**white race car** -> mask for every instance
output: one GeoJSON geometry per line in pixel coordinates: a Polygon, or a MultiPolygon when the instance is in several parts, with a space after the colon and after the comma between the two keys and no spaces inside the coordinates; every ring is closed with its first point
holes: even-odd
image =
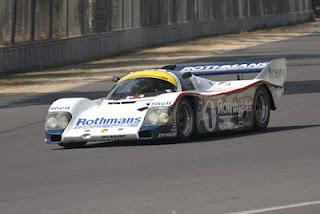
{"type": "Polygon", "coordinates": [[[74,147],[81,146],[88,142],[106,142],[136,140],[158,140],[164,138],[178,138],[182,140],[189,140],[195,133],[202,134],[214,133],[218,131],[252,128],[258,130],[264,129],[268,126],[270,115],[270,110],[275,110],[284,91],[284,82],[286,78],[286,59],[277,59],[270,61],[248,62],[241,62],[201,65],[171,65],[156,69],[133,72],[116,81],[114,88],[109,92],[107,96],[100,99],[92,100],[85,98],[65,98],[57,100],[50,106],[45,126],[46,134],[46,143],[55,143],[65,147],[74,147]],[[219,75],[228,75],[236,74],[238,78],[232,81],[215,81],[208,79],[219,75]],[[243,80],[242,75],[256,73],[256,77],[248,80],[243,80]]]}

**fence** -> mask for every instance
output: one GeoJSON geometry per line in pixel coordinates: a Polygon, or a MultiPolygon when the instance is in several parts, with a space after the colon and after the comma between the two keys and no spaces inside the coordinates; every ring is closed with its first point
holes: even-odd
{"type": "Polygon", "coordinates": [[[124,50],[183,39],[192,38],[196,36],[210,35],[241,30],[240,28],[252,28],[265,25],[286,24],[304,20],[311,17],[311,0],[185,0],[0,0],[0,72],[5,71],[65,63],[108,55],[124,50]],[[49,46],[47,51],[60,49],[58,52],[68,52],[68,56],[60,60],[54,59],[60,56],[48,56],[44,59],[39,55],[44,46],[49,46]],[[100,50],[101,43],[108,43],[107,38],[112,38],[109,42],[108,50],[100,50]],[[90,47],[91,53],[75,53],[79,51],[86,51],[82,46],[90,47]],[[147,35],[155,36],[150,31],[158,32],[158,38],[151,38],[147,35]],[[11,61],[5,62],[2,57],[11,57],[11,61]],[[128,37],[135,36],[135,39],[121,37],[124,33],[128,37]],[[224,26],[227,21],[231,27],[224,26]],[[172,36],[165,36],[168,31],[172,36]],[[182,31],[188,35],[181,35],[182,31]],[[210,28],[206,30],[203,25],[210,28]],[[196,28],[199,32],[193,32],[196,28]],[[30,54],[25,56],[20,56],[25,54],[30,54]]]}
{"type": "Polygon", "coordinates": [[[88,34],[135,28],[153,25],[159,25],[181,23],[199,20],[211,20],[229,17],[240,17],[259,16],[303,11],[310,8],[309,1],[295,0],[211,0],[0,0],[0,15],[1,19],[0,24],[0,44],[4,45],[32,41],[44,40],[79,36],[88,34]]]}

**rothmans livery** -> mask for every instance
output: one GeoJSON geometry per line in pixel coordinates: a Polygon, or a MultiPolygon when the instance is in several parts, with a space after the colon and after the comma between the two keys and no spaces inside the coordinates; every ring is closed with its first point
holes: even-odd
{"type": "Polygon", "coordinates": [[[284,90],[284,84],[286,77],[286,59],[281,59],[267,61],[239,62],[199,65],[169,65],[161,68],[134,72],[127,75],[120,79],[114,78],[116,83],[112,90],[104,98],[93,100],[85,98],[66,98],[55,101],[49,108],[45,126],[46,136],[46,143],[59,145],[65,147],[73,147],[82,146],[89,142],[106,142],[136,140],[159,140],[165,138],[177,138],[181,140],[189,140],[193,135],[214,133],[229,130],[238,130],[252,128],[256,130],[267,129],[271,110],[276,110],[284,90]],[[228,81],[214,81],[218,75],[236,75],[236,80],[228,81]],[[244,75],[256,74],[254,78],[244,80],[244,75]]]}
{"type": "Polygon", "coordinates": [[[131,126],[138,126],[142,118],[141,117],[135,118],[109,118],[99,117],[101,118],[91,119],[79,118],[76,123],[76,127],[74,128],[101,128],[112,127],[117,126],[115,127],[122,126],[120,127],[131,126]]]}

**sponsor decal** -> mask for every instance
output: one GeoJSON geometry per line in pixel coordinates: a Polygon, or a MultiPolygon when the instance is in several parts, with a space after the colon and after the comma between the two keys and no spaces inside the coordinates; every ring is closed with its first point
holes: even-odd
{"type": "Polygon", "coordinates": [[[203,112],[203,116],[204,124],[208,132],[213,132],[216,126],[217,119],[216,110],[214,103],[212,100],[208,100],[205,104],[203,112]]]}
{"type": "Polygon", "coordinates": [[[218,124],[219,129],[222,130],[238,129],[246,127],[249,127],[250,125],[250,124],[244,121],[234,120],[234,118],[227,118],[227,116],[224,116],[223,120],[219,123],[218,124]]]}
{"type": "Polygon", "coordinates": [[[66,111],[70,110],[70,107],[68,106],[63,106],[61,107],[57,106],[53,106],[48,109],[51,111],[66,111]]]}
{"type": "Polygon", "coordinates": [[[103,136],[100,138],[107,139],[122,139],[126,137],[126,135],[110,135],[108,136],[103,136]]]}
{"type": "Polygon", "coordinates": [[[260,63],[247,63],[237,64],[229,65],[231,64],[221,65],[212,65],[196,66],[192,66],[186,67],[182,69],[182,72],[203,71],[220,71],[235,70],[260,69],[264,68],[265,67],[270,63],[268,62],[264,62],[260,63]]]}
{"type": "Polygon", "coordinates": [[[170,101],[164,101],[162,102],[153,102],[149,105],[152,107],[159,106],[171,106],[172,104],[172,102],[170,101]]]}
{"type": "Polygon", "coordinates": [[[227,130],[236,129],[235,124],[234,122],[230,121],[224,121],[223,123],[219,124],[219,129],[222,130],[227,130]]]}
{"type": "Polygon", "coordinates": [[[218,100],[218,106],[217,110],[218,118],[218,128],[221,130],[228,130],[241,128],[247,126],[248,126],[249,115],[251,114],[252,110],[252,100],[249,98],[244,98],[246,97],[240,98],[235,95],[231,96],[228,96],[218,100]]]}
{"type": "Polygon", "coordinates": [[[141,117],[131,118],[108,118],[100,117],[93,119],[79,118],[76,123],[75,129],[90,128],[100,128],[119,127],[135,127],[139,125],[142,119],[141,117]]]}
{"type": "Polygon", "coordinates": [[[170,133],[160,133],[159,132],[158,137],[162,138],[163,136],[163,138],[168,137],[175,137],[176,135],[176,133],[172,132],[168,132],[170,133]]]}
{"type": "Polygon", "coordinates": [[[230,96],[220,99],[218,102],[218,114],[221,115],[241,115],[246,111],[251,111],[252,109],[251,101],[250,103],[248,100],[249,99],[241,99],[241,100],[236,96],[230,96]]]}

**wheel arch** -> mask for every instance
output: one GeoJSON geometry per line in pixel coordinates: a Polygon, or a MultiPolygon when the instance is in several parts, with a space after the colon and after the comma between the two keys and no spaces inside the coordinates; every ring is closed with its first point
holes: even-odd
{"type": "Polygon", "coordinates": [[[195,110],[197,106],[196,107],[197,99],[200,99],[193,95],[187,95],[181,98],[184,99],[185,99],[189,101],[193,109],[194,112],[195,110]]]}
{"type": "Polygon", "coordinates": [[[265,89],[268,95],[268,96],[270,103],[271,110],[276,110],[276,107],[273,96],[268,86],[266,86],[268,85],[264,83],[260,85],[257,89],[257,91],[260,87],[265,89]]]}

